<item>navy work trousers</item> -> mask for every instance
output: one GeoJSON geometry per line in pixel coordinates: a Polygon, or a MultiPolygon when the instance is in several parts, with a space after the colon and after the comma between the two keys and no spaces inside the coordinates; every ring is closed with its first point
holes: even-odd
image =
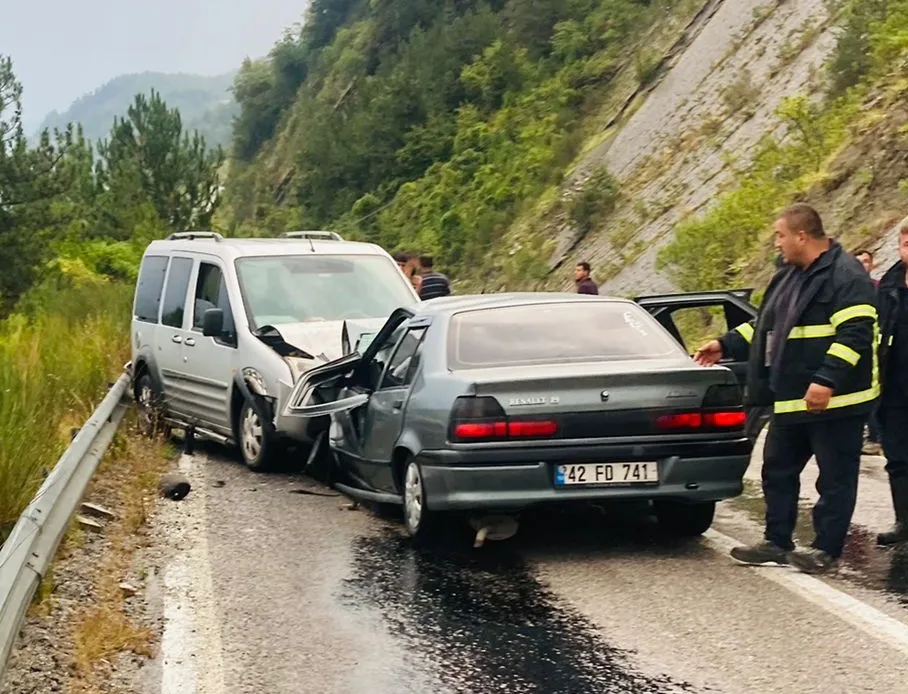
{"type": "Polygon", "coordinates": [[[782,423],[775,417],[771,420],[763,455],[762,483],[766,506],[765,538],[778,546],[790,550],[794,548],[792,537],[796,525],[801,473],[812,455],[816,457],[819,469],[816,487],[820,497],[813,510],[813,523],[816,536],[813,546],[836,558],[841,555],[856,502],[865,415],[782,423]]]}

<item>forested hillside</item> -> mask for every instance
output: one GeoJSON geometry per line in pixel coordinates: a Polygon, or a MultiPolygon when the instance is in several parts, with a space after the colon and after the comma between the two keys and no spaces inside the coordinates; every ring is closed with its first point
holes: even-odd
{"type": "Polygon", "coordinates": [[[42,134],[37,144],[29,144],[20,123],[22,86],[16,79],[11,62],[0,55],[0,542],[69,439],[69,427],[80,427],[128,357],[129,308],[140,257],[148,242],[174,231],[208,226],[219,201],[218,170],[224,158],[220,148],[210,149],[201,135],[184,131],[178,111],[169,107],[158,94],[136,95],[97,145],[89,144],[76,126],[42,134]]]}
{"type": "Polygon", "coordinates": [[[460,290],[565,286],[571,281],[562,267],[582,258],[593,258],[601,281],[618,294],[647,289],[714,287],[753,281],[767,264],[766,233],[772,211],[796,198],[810,197],[848,232],[848,241],[870,240],[886,226],[862,217],[869,201],[851,197],[844,211],[834,195],[874,182],[873,215],[888,219],[899,199],[898,181],[908,175],[897,154],[887,160],[885,179],[874,178],[863,163],[845,170],[834,161],[850,148],[873,149],[870,130],[901,152],[900,124],[890,118],[904,106],[907,0],[487,0],[314,0],[303,28],[278,42],[267,60],[245,62],[237,76],[234,90],[240,109],[233,133],[233,158],[224,206],[215,221],[229,233],[270,233],[290,228],[333,227],[349,237],[432,252],[459,281],[460,290]],[[682,71],[703,76],[692,84],[682,71]],[[632,130],[645,115],[651,125],[632,130]]]}
{"type": "MultiPolygon", "coordinates": [[[[697,0],[496,0],[487,3],[459,0],[314,0],[302,31],[277,43],[268,61],[244,63],[234,86],[241,113],[235,124],[226,226],[233,233],[332,226],[350,237],[371,239],[391,249],[405,244],[435,253],[460,279],[482,277],[496,241],[515,217],[558,180],[584,140],[584,117],[609,99],[609,85],[624,68],[644,83],[655,75],[659,55],[650,49],[684,24],[700,4],[697,0]]],[[[536,260],[533,253],[522,253],[520,263],[536,260]]]]}
{"type": "Polygon", "coordinates": [[[70,123],[81,125],[86,138],[95,142],[107,136],[115,117],[122,116],[137,94],[149,95],[154,89],[170,107],[179,109],[185,130],[198,130],[211,146],[230,146],[232,119],[236,113],[237,107],[230,90],[235,76],[234,72],[211,77],[195,75],[146,72],[118,76],[92,92],[81,97],[62,113],[54,111],[46,116],[39,130],[65,129],[70,123]]]}

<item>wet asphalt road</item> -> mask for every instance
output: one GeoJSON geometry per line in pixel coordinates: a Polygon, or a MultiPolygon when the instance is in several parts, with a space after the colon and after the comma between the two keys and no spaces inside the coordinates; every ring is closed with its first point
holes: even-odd
{"type": "MultiPolygon", "coordinates": [[[[185,501],[164,507],[158,531],[178,550],[162,568],[161,605],[167,624],[162,652],[155,666],[147,669],[143,691],[156,693],[441,693],[732,692],[908,692],[908,556],[872,548],[870,534],[856,526],[843,575],[801,586],[789,568],[738,566],[721,551],[719,536],[681,542],[659,536],[651,520],[633,513],[605,514],[594,509],[528,518],[515,538],[476,549],[453,546],[417,551],[396,523],[361,509],[349,510],[347,499],[303,476],[288,474],[254,475],[214,445],[180,462],[195,487],[185,501]]],[[[724,503],[714,528],[741,541],[759,537],[758,498],[724,503]]],[[[885,489],[875,477],[876,461],[867,460],[857,522],[881,512],[885,489]]]]}

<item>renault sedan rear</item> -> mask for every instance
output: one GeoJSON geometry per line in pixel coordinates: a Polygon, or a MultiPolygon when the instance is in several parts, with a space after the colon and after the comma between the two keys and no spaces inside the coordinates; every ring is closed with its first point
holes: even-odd
{"type": "Polygon", "coordinates": [[[450,513],[517,512],[530,506],[632,499],[652,502],[657,519],[669,530],[680,535],[699,535],[711,525],[716,501],[740,494],[752,446],[744,433],[745,415],[735,374],[723,367],[705,368],[695,364],[671,335],[639,305],[622,299],[554,294],[507,294],[442,299],[395,312],[362,355],[320,367],[297,385],[286,412],[302,415],[330,412],[332,421],[327,439],[343,481],[338,487],[354,497],[403,505],[408,532],[417,536],[428,532],[450,513]]]}

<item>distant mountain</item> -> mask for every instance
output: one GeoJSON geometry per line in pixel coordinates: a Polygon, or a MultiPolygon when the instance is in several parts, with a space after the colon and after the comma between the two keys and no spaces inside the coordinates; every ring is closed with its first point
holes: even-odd
{"type": "Polygon", "coordinates": [[[211,77],[193,75],[146,72],[118,76],[94,91],[79,98],[64,112],[53,111],[46,116],[38,131],[48,128],[63,128],[70,122],[80,122],[87,138],[97,141],[108,136],[115,116],[124,116],[137,93],[148,93],[153,89],[159,92],[168,105],[180,109],[185,130],[200,130],[209,145],[229,146],[231,137],[232,119],[238,109],[230,91],[235,72],[211,77]]]}

